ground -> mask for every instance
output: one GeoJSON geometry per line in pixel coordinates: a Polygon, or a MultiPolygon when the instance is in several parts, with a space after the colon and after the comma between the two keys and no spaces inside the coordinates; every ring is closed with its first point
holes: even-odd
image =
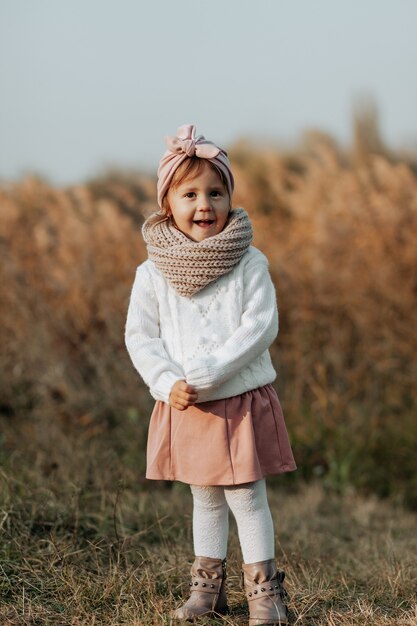
{"type": "MultiPolygon", "coordinates": [[[[60,495],[50,489],[18,484],[4,473],[4,490],[0,516],[1,538],[0,623],[6,625],[114,626],[118,625],[145,626],[169,624],[169,613],[187,593],[189,568],[192,560],[191,499],[187,486],[144,485],[140,492],[120,483],[114,493],[64,490],[60,495]]],[[[300,487],[288,494],[278,483],[269,485],[269,497],[276,528],[278,566],[285,571],[292,623],[302,626],[411,626],[417,624],[417,549],[416,516],[391,502],[361,497],[353,493],[339,495],[318,484],[300,487]]],[[[228,593],[232,614],[223,620],[201,620],[201,624],[247,625],[247,611],[241,583],[239,546],[235,526],[232,521],[228,565],[228,593]]]]}

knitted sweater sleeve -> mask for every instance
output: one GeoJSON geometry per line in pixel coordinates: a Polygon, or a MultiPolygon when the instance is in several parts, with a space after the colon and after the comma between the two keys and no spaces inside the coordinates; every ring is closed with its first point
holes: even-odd
{"type": "Polygon", "coordinates": [[[206,389],[224,382],[233,376],[237,374],[268,349],[278,334],[278,314],[275,289],[269,273],[267,258],[260,253],[248,262],[244,272],[244,283],[243,304],[240,325],[224,344],[215,351],[206,357],[197,357],[185,363],[184,368],[187,382],[199,389],[206,389]]]}
{"type": "Polygon", "coordinates": [[[152,396],[157,400],[168,402],[170,392],[174,383],[178,380],[185,380],[185,374],[181,365],[170,358],[167,353],[159,332],[159,316],[158,303],[151,277],[144,263],[138,268],[132,290],[128,311],[125,332],[125,343],[133,364],[149,388],[152,396]]]}

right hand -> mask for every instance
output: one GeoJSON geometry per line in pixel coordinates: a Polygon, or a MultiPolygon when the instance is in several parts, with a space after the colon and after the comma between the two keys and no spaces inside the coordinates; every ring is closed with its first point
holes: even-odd
{"type": "Polygon", "coordinates": [[[197,400],[197,393],[194,387],[190,385],[184,380],[178,380],[173,386],[170,393],[169,398],[169,405],[176,409],[181,411],[187,409],[191,405],[195,404],[197,400]]]}

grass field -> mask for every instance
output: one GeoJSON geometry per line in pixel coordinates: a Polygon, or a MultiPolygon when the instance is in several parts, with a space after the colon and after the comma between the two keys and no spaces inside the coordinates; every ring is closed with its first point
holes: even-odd
{"type": "MultiPolygon", "coordinates": [[[[276,527],[278,565],[286,571],[293,623],[305,626],[406,626],[417,625],[417,374],[415,314],[417,303],[417,154],[397,153],[380,142],[374,122],[368,117],[354,129],[352,149],[344,150],[326,133],[308,133],[297,149],[285,151],[243,143],[230,148],[236,183],[234,206],[245,206],[254,224],[255,244],[266,254],[277,291],[281,330],[270,351],[278,373],[276,383],[299,470],[290,476],[270,481],[270,499],[276,527]]],[[[34,176],[0,185],[0,317],[0,626],[163,625],[188,585],[188,571],[192,560],[191,498],[186,486],[149,485],[144,479],[146,432],[153,401],[127,356],[123,335],[129,296],[136,266],[148,256],[139,230],[146,216],[155,209],[155,179],[139,172],[109,172],[106,176],[61,190],[34,176]]],[[[247,624],[236,532],[232,524],[228,585],[232,613],[223,624],[247,624]]]]}
{"type": "MultiPolygon", "coordinates": [[[[112,492],[105,484],[101,490],[97,484],[88,491],[70,483],[60,484],[52,479],[41,488],[27,481],[19,483],[4,473],[0,514],[1,552],[0,623],[6,625],[120,625],[145,626],[169,624],[169,611],[179,603],[188,586],[188,571],[192,560],[191,501],[187,486],[177,483],[170,489],[159,484],[151,491],[147,485],[116,485],[112,492]]],[[[268,490],[277,533],[277,557],[279,566],[286,571],[292,623],[307,626],[331,625],[350,626],[414,626],[417,622],[417,550],[416,515],[390,503],[348,494],[341,496],[319,485],[299,486],[290,494],[275,482],[268,490]]],[[[221,621],[201,620],[202,624],[224,623],[231,626],[247,624],[247,613],[240,578],[240,553],[235,526],[232,520],[229,548],[228,593],[232,614],[221,621]]],[[[112,472],[107,468],[103,475],[108,478],[112,472]]]]}

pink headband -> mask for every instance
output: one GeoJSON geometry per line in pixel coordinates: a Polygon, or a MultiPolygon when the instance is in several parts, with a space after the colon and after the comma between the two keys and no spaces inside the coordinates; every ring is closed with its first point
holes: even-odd
{"type": "Polygon", "coordinates": [[[203,135],[195,136],[195,125],[184,125],[179,128],[175,137],[169,136],[164,138],[168,149],[161,158],[158,169],[157,195],[159,207],[162,207],[162,200],[169,187],[176,170],[183,161],[188,158],[194,156],[206,159],[218,167],[223,174],[226,180],[228,193],[231,199],[234,186],[234,179],[230,167],[230,163],[226,152],[211,142],[206,140],[203,135]]]}

